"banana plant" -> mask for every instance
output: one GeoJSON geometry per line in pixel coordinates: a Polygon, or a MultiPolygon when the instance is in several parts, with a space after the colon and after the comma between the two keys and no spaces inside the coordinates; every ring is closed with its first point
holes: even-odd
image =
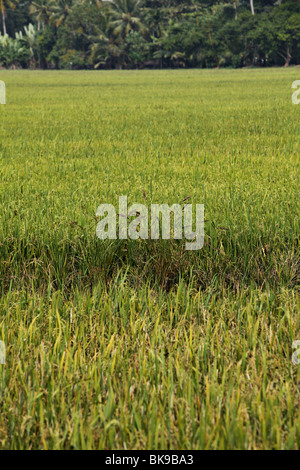
{"type": "Polygon", "coordinates": [[[0,35],[0,62],[6,67],[15,67],[20,65],[28,60],[29,51],[23,46],[19,37],[14,39],[10,37],[6,34],[7,35],[0,35]]]}

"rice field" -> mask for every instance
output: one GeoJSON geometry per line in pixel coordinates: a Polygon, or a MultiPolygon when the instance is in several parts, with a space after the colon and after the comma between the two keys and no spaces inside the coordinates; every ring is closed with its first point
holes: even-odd
{"type": "Polygon", "coordinates": [[[299,244],[300,106],[291,104],[292,82],[300,78],[299,68],[276,69],[66,72],[62,71],[0,71],[0,79],[6,83],[6,105],[0,105],[0,339],[6,345],[6,363],[0,366],[0,449],[300,449],[300,366],[292,362],[293,342],[300,339],[300,251],[299,244]],[[205,246],[199,251],[186,251],[182,240],[100,240],[96,237],[97,207],[104,202],[117,206],[120,195],[127,195],[129,204],[175,204],[186,200],[205,205],[205,246]]]}

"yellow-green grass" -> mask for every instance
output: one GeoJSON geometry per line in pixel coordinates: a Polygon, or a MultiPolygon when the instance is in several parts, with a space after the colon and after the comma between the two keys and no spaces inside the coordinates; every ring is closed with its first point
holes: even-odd
{"type": "Polygon", "coordinates": [[[0,107],[0,339],[7,345],[7,363],[0,367],[0,448],[78,448],[177,449],[202,448],[300,448],[299,388],[300,368],[291,361],[293,341],[300,339],[299,296],[299,194],[300,106],[291,104],[292,82],[300,77],[300,68],[227,71],[54,72],[0,71],[0,80],[6,81],[7,104],[0,107]],[[190,196],[189,202],[205,204],[205,247],[198,252],[186,252],[181,241],[99,241],[95,234],[97,207],[103,202],[117,205],[119,195],[127,195],[129,203],[177,203],[190,196]]]}

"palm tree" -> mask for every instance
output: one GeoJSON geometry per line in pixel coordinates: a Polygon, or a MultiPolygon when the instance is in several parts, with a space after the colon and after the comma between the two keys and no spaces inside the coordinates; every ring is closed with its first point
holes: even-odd
{"type": "Polygon", "coordinates": [[[109,12],[111,19],[110,25],[113,29],[113,34],[121,36],[123,40],[131,30],[140,31],[142,34],[146,29],[142,22],[141,17],[142,14],[141,9],[143,2],[142,0],[113,0],[109,8],[109,12]]]}
{"type": "MultiPolygon", "coordinates": [[[[103,4],[103,1],[101,0],[92,0],[93,4],[94,2],[95,4],[99,9],[102,8],[103,4]]],[[[81,0],[83,4],[84,2],[85,4],[85,0],[81,0]]]]}
{"type": "Polygon", "coordinates": [[[238,1],[240,0],[232,0],[232,4],[235,11],[235,20],[239,19],[238,18],[238,9],[237,11],[238,5],[238,1]]]}
{"type": "Polygon", "coordinates": [[[48,25],[54,4],[54,0],[36,0],[31,2],[30,9],[30,13],[36,18],[38,31],[40,30],[41,24],[43,24],[48,25]]]}
{"type": "Polygon", "coordinates": [[[57,27],[58,27],[63,24],[66,19],[68,16],[72,11],[73,4],[73,0],[56,0],[53,5],[52,10],[52,19],[57,27]]]}
{"type": "Polygon", "coordinates": [[[13,10],[15,9],[16,5],[19,1],[20,0],[0,0],[0,11],[2,16],[3,34],[6,35],[7,33],[6,26],[7,8],[11,8],[13,10]]]}

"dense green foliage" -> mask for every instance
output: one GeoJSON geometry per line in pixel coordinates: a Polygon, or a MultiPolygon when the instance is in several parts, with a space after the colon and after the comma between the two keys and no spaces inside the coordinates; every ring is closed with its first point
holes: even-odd
{"type": "Polygon", "coordinates": [[[0,71],[0,79],[6,81],[7,106],[0,106],[0,339],[7,345],[7,364],[0,367],[0,449],[120,448],[293,449],[300,449],[300,366],[292,363],[293,341],[300,340],[299,184],[300,148],[299,108],[291,103],[291,82],[299,78],[298,68],[274,69],[260,70],[77,71],[0,71]],[[205,246],[198,252],[185,252],[180,241],[98,240],[95,234],[97,205],[105,202],[116,204],[121,193],[132,203],[178,203],[190,195],[192,203],[205,203],[205,246]]]}
{"type": "Polygon", "coordinates": [[[0,64],[6,67],[54,68],[70,69],[93,68],[126,68],[197,67],[209,68],[224,66],[232,67],[300,64],[300,0],[114,0],[110,1],[88,0],[0,0],[0,12],[2,16],[0,43],[0,64]]]}

